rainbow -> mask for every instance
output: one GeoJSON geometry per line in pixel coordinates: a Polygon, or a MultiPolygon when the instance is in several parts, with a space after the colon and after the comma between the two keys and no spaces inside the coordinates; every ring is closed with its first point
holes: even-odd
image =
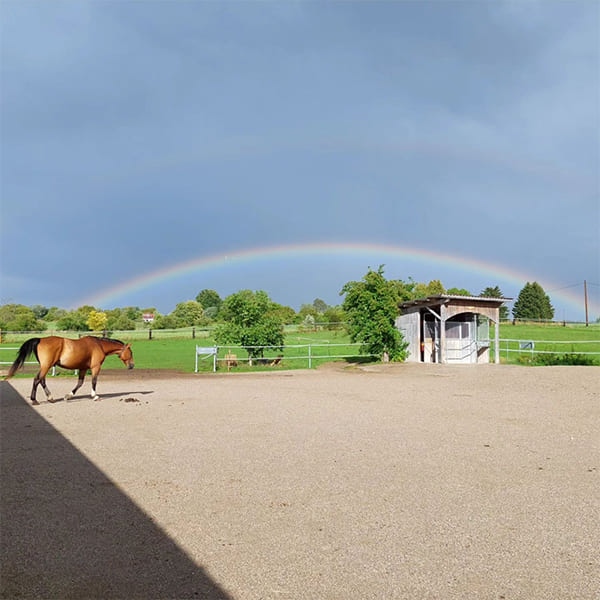
{"type": "MultiPolygon", "coordinates": [[[[494,284],[490,279],[498,279],[502,282],[510,284],[519,290],[528,281],[537,281],[547,290],[560,288],[560,286],[525,273],[500,265],[462,256],[445,254],[420,248],[368,243],[333,243],[312,243],[294,244],[239,250],[207,256],[197,257],[144,274],[121,284],[105,289],[83,300],[77,306],[85,305],[102,306],[112,302],[124,295],[133,293],[190,274],[235,264],[239,265],[267,259],[297,258],[316,256],[347,256],[354,255],[371,256],[383,263],[382,257],[389,257],[451,267],[485,276],[487,282],[494,284]]],[[[583,299],[571,291],[559,291],[550,295],[553,300],[557,298],[580,314],[582,310],[583,299]]],[[[356,278],[362,277],[363,273],[359,273],[356,278]]]]}

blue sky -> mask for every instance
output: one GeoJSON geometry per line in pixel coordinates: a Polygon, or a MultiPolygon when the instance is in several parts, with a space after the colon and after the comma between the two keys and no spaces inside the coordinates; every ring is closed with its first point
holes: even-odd
{"type": "MultiPolygon", "coordinates": [[[[583,280],[589,281],[590,300],[598,307],[600,272],[599,144],[600,136],[599,4],[587,1],[557,2],[366,2],[4,1],[1,5],[1,302],[68,306],[149,273],[195,258],[298,243],[383,244],[475,259],[522,273],[548,285],[559,318],[582,318],[582,311],[552,295],[554,289],[583,297],[583,280]]],[[[389,278],[440,279],[448,287],[465,287],[477,294],[488,285],[499,285],[506,295],[518,295],[519,283],[452,265],[355,252],[344,257],[306,256],[201,270],[114,298],[113,305],[155,306],[164,313],[209,287],[223,296],[243,288],[265,289],[274,300],[297,307],[318,297],[335,305],[341,285],[383,262],[389,278]]]]}

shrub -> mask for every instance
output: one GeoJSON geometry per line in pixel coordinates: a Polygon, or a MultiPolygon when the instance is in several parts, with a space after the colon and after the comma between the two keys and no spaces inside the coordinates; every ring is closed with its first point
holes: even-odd
{"type": "Polygon", "coordinates": [[[542,353],[544,354],[527,355],[523,355],[518,358],[518,362],[523,365],[534,366],[558,366],[562,365],[567,366],[593,366],[596,364],[592,357],[590,357],[580,354],[570,353],[561,355],[553,353],[542,353]]]}

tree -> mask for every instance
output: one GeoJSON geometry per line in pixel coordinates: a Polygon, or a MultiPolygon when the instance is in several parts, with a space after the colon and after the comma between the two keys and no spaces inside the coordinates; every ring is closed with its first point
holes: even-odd
{"type": "Polygon", "coordinates": [[[219,344],[239,344],[246,349],[251,358],[264,356],[264,348],[255,346],[271,346],[282,349],[284,341],[283,324],[276,311],[272,311],[273,304],[265,291],[259,291],[242,290],[227,297],[223,302],[221,314],[227,323],[217,326],[215,333],[215,341],[219,344]]]}
{"type": "Polygon", "coordinates": [[[44,318],[44,320],[48,322],[51,321],[57,321],[68,313],[65,309],[55,307],[51,307],[48,311],[44,318]]]}
{"type": "Polygon", "coordinates": [[[176,329],[177,325],[175,318],[170,315],[163,315],[157,314],[152,325],[152,329],[176,329]]]}
{"type": "MultiPolygon", "coordinates": [[[[499,298],[503,298],[504,296],[502,292],[498,286],[491,287],[487,286],[480,294],[480,297],[499,298]]],[[[508,319],[509,315],[509,311],[508,307],[502,305],[499,310],[499,317],[502,321],[508,319]]]]}
{"type": "Polygon", "coordinates": [[[86,324],[88,325],[89,329],[96,332],[105,330],[107,326],[108,318],[107,314],[99,311],[93,310],[89,314],[86,324]]]}
{"type": "Polygon", "coordinates": [[[177,304],[175,309],[171,314],[176,323],[176,327],[187,327],[204,324],[203,311],[202,305],[196,301],[185,301],[177,304]]]}
{"type": "Polygon", "coordinates": [[[36,317],[32,309],[26,306],[18,304],[7,304],[0,307],[0,329],[12,331],[42,331],[46,329],[46,323],[36,317]]]}
{"type": "Polygon", "coordinates": [[[541,285],[536,282],[531,283],[527,282],[521,291],[513,307],[513,316],[515,319],[552,320],[554,317],[554,309],[551,304],[549,296],[544,291],[541,285]]]}
{"type": "Polygon", "coordinates": [[[320,319],[320,314],[315,308],[313,304],[308,304],[302,303],[299,311],[296,316],[296,321],[300,323],[300,322],[304,322],[307,316],[313,316],[314,322],[318,322],[320,319]]]}
{"type": "Polygon", "coordinates": [[[221,306],[223,301],[220,296],[215,290],[208,289],[204,289],[196,296],[196,300],[203,308],[205,310],[212,307],[216,307],[217,313],[221,306]]]}
{"type": "Polygon", "coordinates": [[[408,345],[400,332],[395,326],[395,321],[399,311],[398,306],[399,297],[396,284],[385,279],[383,275],[383,264],[376,272],[370,269],[361,281],[352,281],[345,284],[340,293],[345,295],[342,307],[346,315],[350,337],[353,342],[361,342],[363,350],[369,353],[393,360],[403,361],[407,355],[406,349],[408,345]]]}
{"type": "Polygon", "coordinates": [[[275,302],[272,302],[267,314],[277,317],[282,323],[286,324],[293,323],[296,316],[296,313],[294,309],[288,306],[282,305],[275,302]]]}
{"type": "Polygon", "coordinates": [[[136,325],[134,316],[138,314],[139,309],[133,309],[132,307],[122,308],[117,308],[107,311],[106,310],[107,322],[104,328],[112,331],[117,330],[131,330],[135,329],[136,325]]]}
{"type": "Polygon", "coordinates": [[[467,290],[463,288],[462,288],[452,287],[454,288],[450,288],[445,292],[450,295],[467,296],[471,296],[472,294],[467,290]]]}
{"type": "Polygon", "coordinates": [[[410,276],[408,281],[398,280],[389,280],[396,288],[399,297],[399,301],[403,302],[415,299],[415,288],[417,284],[410,276]]]}
{"type": "Polygon", "coordinates": [[[317,313],[321,314],[323,313],[327,310],[328,306],[322,299],[318,298],[316,298],[313,302],[313,306],[317,313]]]}
{"type": "Polygon", "coordinates": [[[48,313],[49,309],[46,307],[42,305],[37,304],[30,307],[37,319],[43,319],[48,313]]]}
{"type": "Polygon", "coordinates": [[[339,325],[345,321],[346,317],[344,312],[341,306],[330,306],[323,315],[324,322],[328,324],[326,326],[329,330],[337,329],[339,325]]]}
{"type": "Polygon", "coordinates": [[[142,311],[138,306],[133,307],[129,307],[125,307],[121,309],[125,316],[131,321],[136,321],[142,318],[142,311]]]}
{"type": "Polygon", "coordinates": [[[413,295],[413,299],[425,298],[431,296],[440,295],[445,293],[444,287],[440,280],[431,280],[428,284],[420,283],[415,284],[414,289],[413,295]]]}
{"type": "Polygon", "coordinates": [[[309,331],[316,331],[316,324],[315,317],[311,314],[306,314],[306,315],[301,324],[301,326],[302,330],[309,331]]]}
{"type": "Polygon", "coordinates": [[[89,316],[91,312],[97,310],[92,306],[83,306],[73,311],[69,311],[58,320],[57,325],[59,329],[75,331],[85,331],[89,330],[87,322],[89,316]]]}

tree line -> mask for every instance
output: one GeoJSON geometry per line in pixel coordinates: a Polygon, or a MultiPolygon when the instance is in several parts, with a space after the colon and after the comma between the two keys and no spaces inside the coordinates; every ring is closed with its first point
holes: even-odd
{"type": "MultiPolygon", "coordinates": [[[[213,336],[217,345],[242,345],[252,357],[262,357],[265,347],[284,348],[284,324],[295,323],[310,327],[318,322],[331,326],[344,323],[353,342],[360,343],[362,352],[381,357],[385,360],[401,361],[406,358],[407,343],[395,325],[401,302],[442,294],[472,296],[468,290],[457,288],[445,289],[440,280],[433,280],[426,284],[408,280],[386,280],[382,264],[376,272],[370,268],[360,281],[346,282],[339,294],[344,297],[342,305],[330,306],[317,297],[312,304],[303,304],[297,313],[293,308],[274,302],[265,291],[241,290],[222,299],[215,290],[203,289],[194,300],[178,303],[171,313],[163,316],[153,308],[126,307],[103,311],[91,306],[84,306],[72,311],[35,305],[30,307],[14,304],[0,305],[0,329],[12,331],[44,331],[51,322],[56,329],[82,331],[132,330],[142,326],[157,328],[174,328],[194,326],[214,326],[213,336]],[[149,313],[153,315],[153,323],[143,323],[143,316],[149,313]]],[[[550,299],[539,284],[527,282],[514,305],[513,314],[514,318],[537,319],[553,319],[554,313],[550,299]]],[[[498,286],[484,288],[479,295],[485,297],[504,297],[498,286]]],[[[508,317],[508,309],[501,306],[500,318],[508,317]]]]}

